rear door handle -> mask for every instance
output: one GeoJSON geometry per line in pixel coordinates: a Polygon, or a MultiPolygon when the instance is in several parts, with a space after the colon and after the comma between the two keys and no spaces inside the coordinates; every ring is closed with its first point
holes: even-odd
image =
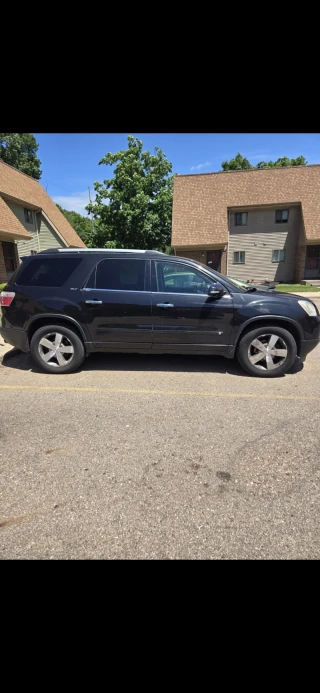
{"type": "Polygon", "coordinates": [[[162,308],[173,308],[174,306],[174,304],[166,303],[161,303],[157,304],[157,307],[162,308]]]}
{"type": "Polygon", "coordinates": [[[92,304],[96,305],[98,304],[102,304],[102,301],[100,300],[86,300],[85,303],[88,304],[92,304]]]}

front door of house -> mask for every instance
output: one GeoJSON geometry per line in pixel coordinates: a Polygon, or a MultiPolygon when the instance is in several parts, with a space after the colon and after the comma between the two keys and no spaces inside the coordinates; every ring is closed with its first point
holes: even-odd
{"type": "Polygon", "coordinates": [[[207,263],[206,263],[210,268],[211,269],[220,272],[221,262],[221,250],[213,250],[211,251],[207,251],[207,263]]]}
{"type": "Polygon", "coordinates": [[[305,278],[308,279],[318,279],[320,276],[320,245],[315,245],[311,246],[307,246],[306,253],[305,278]]]}
{"type": "Polygon", "coordinates": [[[16,264],[15,253],[14,243],[10,242],[3,241],[2,244],[3,253],[6,271],[7,278],[8,282],[11,278],[16,268],[16,264]]]}

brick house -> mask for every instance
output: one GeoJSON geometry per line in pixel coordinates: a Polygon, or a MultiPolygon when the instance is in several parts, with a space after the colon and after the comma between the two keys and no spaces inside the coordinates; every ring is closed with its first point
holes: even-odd
{"type": "Polygon", "coordinates": [[[225,274],[246,281],[260,282],[266,280],[271,281],[294,282],[320,280],[320,165],[236,171],[202,174],[176,175],[174,179],[172,243],[176,254],[195,259],[225,274]]]}
{"type": "Polygon", "coordinates": [[[20,261],[20,257],[36,253],[47,248],[58,247],[85,247],[85,245],[38,181],[20,172],[16,169],[0,161],[0,284],[9,280],[20,261]]]}

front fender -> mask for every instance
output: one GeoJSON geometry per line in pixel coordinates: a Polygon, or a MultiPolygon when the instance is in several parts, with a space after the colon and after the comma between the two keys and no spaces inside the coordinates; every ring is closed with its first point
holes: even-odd
{"type": "Polygon", "coordinates": [[[297,330],[299,334],[301,342],[304,338],[302,329],[298,322],[291,318],[277,315],[268,314],[268,315],[255,316],[245,321],[239,328],[234,331],[233,336],[233,344],[230,348],[233,356],[240,338],[244,331],[251,325],[255,323],[268,322],[286,322],[293,325],[297,330]]]}

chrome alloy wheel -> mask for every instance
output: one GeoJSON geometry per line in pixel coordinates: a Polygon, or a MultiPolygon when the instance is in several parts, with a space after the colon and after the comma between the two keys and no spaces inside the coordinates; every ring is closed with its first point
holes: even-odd
{"type": "Polygon", "coordinates": [[[288,349],[284,339],[274,334],[264,334],[253,340],[249,346],[248,351],[248,357],[251,364],[257,368],[263,370],[273,370],[281,366],[288,356],[288,349]]]}
{"type": "Polygon", "coordinates": [[[45,363],[57,368],[65,366],[70,363],[74,356],[74,348],[69,338],[62,334],[57,332],[45,334],[40,340],[38,347],[38,351],[41,358],[45,363]]]}

